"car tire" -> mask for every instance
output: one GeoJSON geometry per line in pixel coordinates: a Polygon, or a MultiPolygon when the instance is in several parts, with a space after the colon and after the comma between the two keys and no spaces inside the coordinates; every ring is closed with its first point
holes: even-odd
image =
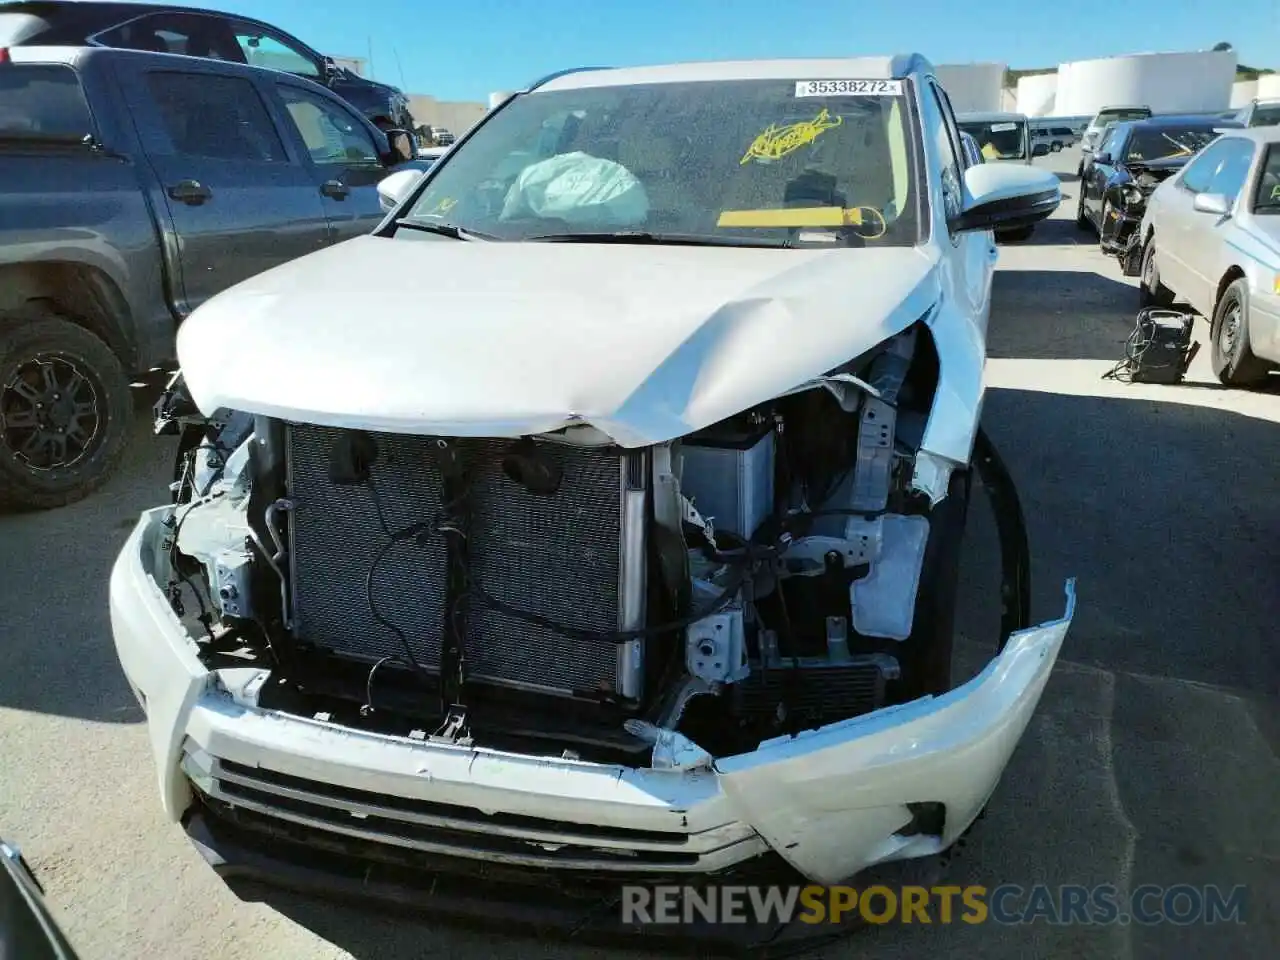
{"type": "Polygon", "coordinates": [[[1076,226],[1081,230],[1088,231],[1092,231],[1094,228],[1087,215],[1085,207],[1085,189],[1083,181],[1081,181],[1078,188],[1078,199],[1076,217],[1076,226]]]}
{"type": "Polygon", "coordinates": [[[1215,309],[1211,329],[1212,346],[1211,356],[1214,373],[1224,385],[1231,387],[1246,387],[1256,385],[1266,379],[1271,365],[1255,356],[1251,348],[1248,327],[1249,295],[1248,282],[1242,278],[1230,284],[1222,294],[1215,309]]]}
{"type": "Polygon", "coordinates": [[[947,496],[928,513],[930,530],[922,566],[911,633],[902,647],[903,674],[897,703],[928,695],[941,695],[952,688],[955,621],[960,578],[959,573],[973,481],[972,467],[952,473],[947,496]]]}
{"type": "Polygon", "coordinates": [[[1055,153],[1059,152],[1063,149],[1063,145],[1059,142],[1056,141],[1051,144],[1051,151],[1055,153]]]}
{"type": "Polygon", "coordinates": [[[1112,210],[1112,204],[1110,198],[1104,198],[1100,210],[1098,225],[1097,230],[1098,234],[1099,246],[1103,247],[1105,243],[1105,234],[1106,226],[1112,210]]]}
{"type": "Polygon", "coordinates": [[[126,449],[133,412],[133,399],[122,362],[106,343],[85,329],[62,318],[46,314],[0,331],[0,505],[25,509],[51,509],[79,501],[106,483],[117,467],[126,449]],[[79,443],[72,434],[84,437],[79,443]]]}
{"type": "Polygon", "coordinates": [[[1146,242],[1143,250],[1140,272],[1139,293],[1139,303],[1141,308],[1156,307],[1168,307],[1174,302],[1175,296],[1173,291],[1162,283],[1155,260],[1155,241],[1153,237],[1146,242]]]}

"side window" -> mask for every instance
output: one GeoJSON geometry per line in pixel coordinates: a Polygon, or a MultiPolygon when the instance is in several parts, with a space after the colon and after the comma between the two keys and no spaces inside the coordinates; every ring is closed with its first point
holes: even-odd
{"type": "Polygon", "coordinates": [[[1210,190],[1215,175],[1231,150],[1231,140],[1219,140],[1209,146],[1186,166],[1179,182],[1182,187],[1193,193],[1202,193],[1210,190]]]}
{"type": "Polygon", "coordinates": [[[1114,129],[1105,137],[1098,150],[1099,154],[1105,153],[1110,155],[1114,161],[1120,154],[1120,150],[1121,142],[1124,138],[1124,132],[1114,129]]]}
{"type": "Polygon", "coordinates": [[[78,77],[71,68],[59,65],[38,65],[10,64],[0,71],[0,137],[25,137],[79,141],[95,131],[78,77]]]}
{"type": "Polygon", "coordinates": [[[147,75],[149,89],[174,154],[211,159],[259,162],[287,162],[287,154],[266,108],[252,82],[241,78],[220,76],[205,73],[153,72],[147,75]]]}
{"type": "Polygon", "coordinates": [[[944,206],[948,221],[958,216],[962,208],[962,193],[961,178],[963,149],[960,145],[959,131],[945,91],[931,81],[930,86],[943,122],[937,133],[937,144],[942,168],[941,173],[944,206]]]}
{"type": "Polygon", "coordinates": [[[318,78],[321,73],[320,65],[308,54],[282,38],[265,33],[261,28],[250,24],[234,23],[233,28],[235,42],[244,60],[251,65],[271,68],[310,78],[318,78]]]}
{"type": "Polygon", "coordinates": [[[295,126],[313,162],[320,165],[339,165],[347,167],[381,167],[381,158],[373,139],[353,115],[338,104],[290,85],[280,84],[277,89],[295,126]]]}
{"type": "Polygon", "coordinates": [[[227,21],[218,17],[177,12],[172,12],[140,17],[107,31],[95,38],[112,47],[178,54],[239,63],[246,62],[230,31],[227,21]]]}
{"type": "Polygon", "coordinates": [[[1213,176],[1209,188],[1209,192],[1225,196],[1229,203],[1233,203],[1244,186],[1254,154],[1253,144],[1248,141],[1235,138],[1224,141],[1224,145],[1230,147],[1213,176]]]}

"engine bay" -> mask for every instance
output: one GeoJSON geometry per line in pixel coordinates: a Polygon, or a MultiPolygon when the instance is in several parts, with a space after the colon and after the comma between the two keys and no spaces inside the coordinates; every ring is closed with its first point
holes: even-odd
{"type": "Polygon", "coordinates": [[[937,384],[938,356],[927,327],[920,323],[816,381],[679,440],[639,449],[620,447],[586,423],[530,438],[421,437],[326,427],[237,414],[206,419],[183,407],[177,388],[160,401],[158,427],[183,433],[167,548],[172,581],[163,585],[175,611],[189,623],[205,665],[265,667],[258,702],[264,707],[378,732],[594,760],[682,767],[949,688],[956,569],[969,492],[969,471],[954,471],[947,496],[935,504],[910,482],[937,384]]]}

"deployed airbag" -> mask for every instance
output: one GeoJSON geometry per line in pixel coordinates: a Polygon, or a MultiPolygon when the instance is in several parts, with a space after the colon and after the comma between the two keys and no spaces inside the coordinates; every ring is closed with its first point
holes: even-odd
{"type": "Polygon", "coordinates": [[[507,193],[502,214],[504,220],[532,216],[564,220],[575,226],[628,226],[643,222],[648,215],[649,201],[643,185],[624,167],[618,163],[581,152],[574,152],[555,156],[525,167],[507,193]]]}

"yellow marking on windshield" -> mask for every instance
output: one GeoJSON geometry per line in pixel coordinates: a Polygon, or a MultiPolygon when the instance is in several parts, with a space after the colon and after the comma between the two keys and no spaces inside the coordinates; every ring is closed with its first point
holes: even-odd
{"type": "Polygon", "coordinates": [[[812,120],[799,122],[782,127],[772,124],[757,136],[739,163],[745,165],[753,160],[767,163],[780,159],[813,142],[825,131],[840,126],[843,121],[842,117],[831,118],[827,109],[823,108],[812,120]]]}
{"type": "Polygon", "coordinates": [[[426,212],[426,215],[443,215],[448,213],[457,203],[456,198],[443,197],[436,205],[426,212]]]}
{"type": "Polygon", "coordinates": [[[821,207],[805,208],[760,209],[752,210],[730,210],[722,212],[716,224],[720,227],[772,228],[839,227],[862,224],[861,208],[821,207]]]}
{"type": "Polygon", "coordinates": [[[857,233],[866,239],[879,239],[887,230],[887,221],[880,211],[872,207],[843,208],[839,207],[813,207],[809,208],[793,208],[722,211],[716,225],[723,228],[841,228],[851,226],[859,227],[870,223],[874,233],[857,233]]]}
{"type": "Polygon", "coordinates": [[[1280,200],[1280,184],[1272,186],[1270,194],[1270,200],[1280,200]]]}

